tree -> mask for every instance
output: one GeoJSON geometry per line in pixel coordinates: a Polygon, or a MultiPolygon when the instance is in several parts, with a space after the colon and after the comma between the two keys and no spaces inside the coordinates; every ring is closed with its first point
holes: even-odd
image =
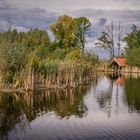
{"type": "Polygon", "coordinates": [[[120,23],[118,25],[118,44],[117,42],[118,48],[118,58],[120,56],[121,50],[120,51],[121,47],[121,43],[122,39],[123,30],[120,23]]]}
{"type": "Polygon", "coordinates": [[[86,33],[90,28],[91,25],[89,19],[88,19],[85,17],[80,17],[75,19],[76,21],[77,34],[76,35],[78,40],[79,46],[80,46],[82,51],[82,56],[84,54],[84,50],[86,41],[85,37],[86,33]]]}
{"type": "Polygon", "coordinates": [[[134,25],[131,27],[132,31],[128,34],[127,35],[124,39],[125,42],[126,40],[127,46],[126,51],[126,55],[127,63],[132,66],[140,66],[140,29],[136,26],[134,25]]]}
{"type": "Polygon", "coordinates": [[[76,47],[81,49],[83,55],[84,51],[84,49],[86,41],[85,36],[88,29],[89,31],[90,25],[91,25],[89,20],[85,17],[73,18],[69,16],[65,15],[64,16],[60,16],[58,19],[58,21],[50,26],[50,30],[52,31],[55,36],[55,42],[59,44],[57,45],[62,48],[74,48],[76,47]]]}
{"type": "Polygon", "coordinates": [[[106,31],[103,31],[100,38],[98,39],[99,41],[100,42],[96,43],[97,46],[105,49],[108,51],[111,57],[111,58],[115,56],[115,46],[118,46],[118,56],[120,56],[120,48],[121,44],[122,32],[122,28],[120,24],[120,22],[117,29],[117,30],[116,32],[115,24],[112,20],[111,24],[106,27],[106,31]],[[115,35],[116,34],[118,35],[115,35]]]}
{"type": "Polygon", "coordinates": [[[50,30],[52,31],[55,36],[55,40],[57,44],[58,42],[58,46],[62,48],[67,48],[67,47],[71,48],[76,46],[76,38],[75,36],[76,32],[76,28],[75,24],[76,24],[75,20],[71,17],[66,15],[62,16],[61,16],[57,19],[59,20],[50,26],[50,30]]]}
{"type": "Polygon", "coordinates": [[[26,39],[25,37],[28,47],[32,50],[34,50],[38,48],[39,47],[48,47],[50,44],[50,39],[47,32],[39,29],[33,29],[35,30],[31,30],[27,32],[26,37],[26,39]]]}
{"type": "Polygon", "coordinates": [[[133,25],[132,25],[131,29],[132,31],[128,34],[127,35],[124,39],[124,42],[125,40],[128,46],[128,49],[140,48],[140,30],[137,26],[133,25]]]}

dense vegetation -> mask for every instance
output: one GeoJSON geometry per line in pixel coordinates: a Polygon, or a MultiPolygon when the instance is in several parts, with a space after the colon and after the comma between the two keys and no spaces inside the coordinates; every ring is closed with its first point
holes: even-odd
{"type": "Polygon", "coordinates": [[[128,48],[126,50],[126,55],[127,63],[132,66],[140,66],[140,29],[134,25],[132,27],[132,31],[126,36],[125,40],[128,46],[128,48]]]}
{"type": "Polygon", "coordinates": [[[79,84],[89,79],[92,72],[92,68],[95,63],[96,59],[94,55],[88,54],[84,54],[84,49],[86,41],[85,39],[85,35],[87,31],[90,27],[90,23],[88,19],[84,17],[74,18],[65,15],[58,18],[58,21],[50,26],[50,29],[55,36],[55,40],[53,42],[49,37],[48,32],[43,30],[37,29],[32,29],[27,32],[19,32],[16,30],[9,30],[5,32],[0,33],[0,65],[1,63],[0,72],[0,87],[10,86],[11,87],[28,89],[37,83],[38,84],[43,84],[47,86],[47,88],[67,86],[71,86],[79,84]]]}

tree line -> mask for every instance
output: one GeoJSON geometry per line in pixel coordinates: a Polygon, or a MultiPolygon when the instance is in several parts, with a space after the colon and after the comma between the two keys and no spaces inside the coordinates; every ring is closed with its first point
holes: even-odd
{"type": "Polygon", "coordinates": [[[49,36],[47,31],[39,29],[32,29],[27,32],[18,32],[16,29],[12,30],[11,29],[5,32],[0,32],[0,65],[1,63],[0,72],[0,86],[2,87],[6,85],[14,87],[21,86],[26,87],[28,82],[33,84],[34,80],[34,77],[38,75],[38,79],[49,86],[51,82],[54,86],[54,81],[59,85],[64,83],[69,85],[73,81],[77,81],[77,80],[81,81],[86,76],[88,69],[88,65],[95,64],[96,58],[93,54],[84,53],[85,43],[86,45],[86,39],[85,37],[86,33],[90,28],[90,21],[85,17],[73,18],[69,16],[65,15],[59,17],[58,20],[49,27],[55,37],[55,40],[51,40],[49,36]]]}
{"type": "MultiPolygon", "coordinates": [[[[34,83],[28,79],[34,80],[34,75],[40,75],[42,81],[48,85],[57,81],[57,85],[63,85],[63,83],[68,84],[72,83],[72,81],[81,81],[91,74],[92,66],[98,63],[97,57],[93,54],[84,52],[86,41],[86,33],[90,28],[91,24],[88,18],[82,17],[75,18],[65,15],[59,17],[57,21],[49,26],[50,31],[54,34],[54,40],[51,40],[49,36],[47,31],[39,29],[31,29],[27,32],[18,32],[15,28],[14,30],[10,29],[8,31],[0,33],[0,87],[7,85],[17,87],[17,85],[25,86],[29,84],[26,83],[34,83]],[[51,77],[56,77],[54,79],[51,77]]],[[[134,66],[140,66],[140,29],[134,25],[132,27],[132,31],[122,40],[122,29],[119,23],[117,27],[117,32],[118,36],[116,41],[115,36],[115,27],[113,21],[108,27],[107,25],[106,31],[102,32],[101,36],[97,45],[105,49],[109,52],[111,57],[115,57],[115,46],[117,45],[119,49],[118,56],[121,56],[120,51],[122,41],[126,42],[128,47],[126,49],[124,53],[128,64],[134,66]]]]}

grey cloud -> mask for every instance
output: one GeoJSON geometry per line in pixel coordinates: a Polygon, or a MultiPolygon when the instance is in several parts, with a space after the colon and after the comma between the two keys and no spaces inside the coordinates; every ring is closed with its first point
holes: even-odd
{"type": "MultiPolygon", "coordinates": [[[[137,11],[131,10],[110,10],[86,9],[67,11],[59,13],[48,11],[42,8],[39,8],[39,6],[34,8],[28,8],[26,9],[16,8],[10,4],[9,5],[9,0],[2,1],[0,1],[0,22],[1,30],[3,27],[5,23],[6,26],[6,22],[9,21],[13,23],[14,27],[16,27],[19,29],[23,29],[36,28],[36,27],[40,28],[47,29],[50,24],[57,20],[57,16],[61,14],[67,14],[76,17],[81,16],[85,16],[89,18],[92,24],[91,30],[88,33],[89,37],[95,38],[99,36],[101,32],[105,29],[105,25],[109,24],[112,20],[116,22],[121,22],[121,23],[124,28],[124,33],[128,32],[129,31],[132,24],[136,24],[138,27],[140,24],[140,10],[135,10],[137,11]]],[[[131,1],[130,0],[126,0],[129,2],[127,3],[131,3],[131,1]]],[[[118,0],[118,3],[122,2],[120,1],[122,0],[118,0]]],[[[134,1],[138,4],[138,0],[134,1]]],[[[14,1],[16,0],[12,0],[14,1]]],[[[110,1],[112,0],[108,0],[110,1]]]]}
{"type": "Polygon", "coordinates": [[[103,26],[107,23],[107,19],[105,18],[100,18],[99,22],[99,26],[103,26]]]}
{"type": "Polygon", "coordinates": [[[118,9],[120,10],[125,9],[129,9],[133,10],[138,9],[136,10],[140,9],[140,1],[138,0],[105,0],[50,0],[21,0],[23,1],[17,0],[6,0],[7,2],[8,3],[13,6],[23,8],[30,8],[37,7],[44,8],[48,10],[55,11],[64,11],[68,10],[85,9],[90,9],[88,8],[96,9],[111,10],[118,9]]]}
{"type": "Polygon", "coordinates": [[[136,11],[132,10],[100,10],[96,9],[98,10],[90,9],[80,9],[82,10],[77,10],[69,12],[71,15],[76,16],[85,16],[89,18],[93,21],[96,20],[100,20],[102,18],[106,18],[108,20],[121,21],[123,22],[124,20],[124,22],[128,21],[127,24],[130,20],[130,22],[134,21],[134,22],[139,20],[140,18],[140,10],[134,10],[136,11]]]}
{"type": "Polygon", "coordinates": [[[134,24],[138,26],[140,26],[140,10],[132,11],[134,10],[102,10],[86,9],[80,9],[82,10],[77,10],[69,12],[70,15],[73,16],[77,17],[80,16],[85,16],[89,18],[92,24],[91,30],[95,31],[94,32],[94,34],[98,34],[96,36],[97,39],[99,35],[100,35],[103,30],[105,30],[105,25],[109,24],[112,20],[113,21],[117,23],[120,22],[123,28],[123,33],[125,34],[130,31],[132,24],[134,24]]]}
{"type": "Polygon", "coordinates": [[[50,24],[55,21],[56,21],[57,17],[56,13],[52,12],[48,12],[45,10],[40,8],[24,9],[14,8],[9,5],[5,2],[1,2],[3,3],[0,3],[0,26],[2,31],[2,29],[4,25],[4,22],[6,27],[6,22],[12,22],[13,26],[16,27],[18,28],[16,29],[25,29],[36,28],[40,28],[47,29],[50,24]]]}

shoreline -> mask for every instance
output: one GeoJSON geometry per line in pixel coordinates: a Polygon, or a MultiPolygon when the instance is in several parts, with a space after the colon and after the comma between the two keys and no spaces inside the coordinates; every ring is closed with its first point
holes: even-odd
{"type": "MultiPolygon", "coordinates": [[[[53,91],[58,90],[73,89],[77,88],[79,86],[85,86],[89,85],[92,81],[92,79],[90,79],[87,81],[82,83],[72,84],[74,85],[69,85],[55,86],[55,85],[51,87],[47,87],[47,86],[42,84],[40,85],[34,85],[34,89],[28,88],[30,89],[16,88],[18,89],[5,87],[4,88],[0,88],[0,93],[22,93],[20,94],[24,93],[22,94],[29,92],[37,92],[42,91],[55,90],[53,91]]],[[[129,71],[119,70],[120,71],[115,70],[99,69],[101,70],[97,69],[95,71],[96,75],[97,73],[101,73],[110,74],[108,73],[114,74],[112,73],[118,74],[119,77],[120,74],[124,74],[125,76],[125,74],[129,76],[134,74],[135,75],[140,76],[140,72],[129,71]]]]}
{"type": "Polygon", "coordinates": [[[39,88],[35,87],[34,90],[29,89],[27,90],[17,89],[9,88],[5,89],[7,88],[0,88],[0,93],[21,93],[36,92],[42,91],[55,90],[53,91],[58,90],[73,89],[77,88],[78,86],[82,86],[82,85],[86,86],[90,84],[91,82],[91,81],[87,83],[83,83],[75,85],[71,86],[73,85],[68,86],[56,87],[49,87],[49,88],[45,86],[42,85],[42,88],[37,87],[39,88]]]}

